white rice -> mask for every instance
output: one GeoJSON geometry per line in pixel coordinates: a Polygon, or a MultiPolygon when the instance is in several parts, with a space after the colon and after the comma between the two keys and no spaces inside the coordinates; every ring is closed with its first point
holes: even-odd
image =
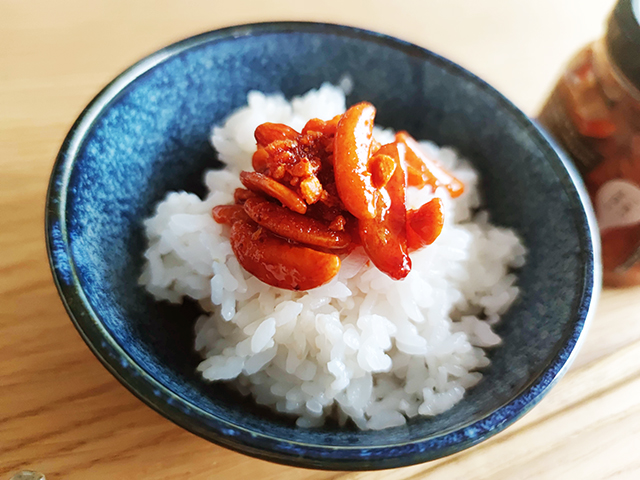
{"type": "MultiPolygon", "coordinates": [[[[445,228],[434,244],[411,254],[413,268],[404,281],[393,281],[370,264],[360,247],[344,259],[338,275],[330,283],[310,291],[294,292],[265,285],[241,268],[229,244],[229,226],[216,224],[211,215],[212,206],[233,203],[233,190],[240,186],[238,172],[251,169],[251,156],[255,148],[254,129],[266,121],[286,123],[299,131],[310,117],[329,119],[345,110],[345,92],[327,84],[289,102],[281,96],[250,92],[247,106],[230,116],[222,127],[213,128],[212,141],[227,169],[207,172],[205,181],[211,192],[204,201],[189,192],[170,192],[145,225],[149,246],[140,283],[157,298],[179,303],[184,296],[198,300],[204,312],[195,324],[195,347],[205,360],[197,367],[206,381],[225,380],[243,394],[253,396],[256,402],[296,416],[299,427],[321,426],[332,415],[343,425],[349,418],[361,429],[379,429],[405,424],[407,417],[438,415],[455,405],[483,376],[479,371],[490,363],[483,349],[501,343],[491,327],[520,294],[512,270],[524,264],[525,247],[513,231],[491,225],[486,212],[478,211],[477,172],[451,148],[439,148],[431,142],[420,142],[429,155],[436,157],[465,184],[465,193],[453,201],[445,189],[409,189],[409,203],[416,208],[435,194],[445,203],[445,228]]],[[[391,131],[378,130],[375,135],[382,143],[394,139],[391,131]]]]}

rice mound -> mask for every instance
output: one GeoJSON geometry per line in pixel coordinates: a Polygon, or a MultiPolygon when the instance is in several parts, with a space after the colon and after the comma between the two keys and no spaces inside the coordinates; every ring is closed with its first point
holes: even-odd
{"type": "MultiPolygon", "coordinates": [[[[300,131],[308,119],[316,117],[326,120],[345,111],[345,95],[342,89],[327,84],[289,102],[283,96],[249,92],[248,105],[230,116],[222,127],[214,127],[211,140],[227,169],[207,172],[205,180],[210,192],[205,200],[187,192],[171,192],[157,207],[155,215],[144,222],[149,245],[140,282],[154,297],[179,304],[184,296],[197,300],[205,313],[195,323],[195,348],[204,359],[197,368],[208,381],[226,381],[244,395],[252,395],[257,403],[297,417],[297,425],[305,427],[321,426],[330,415],[343,424],[350,418],[360,429],[379,429],[406,424],[407,417],[439,415],[461,400],[466,389],[476,385],[483,375],[478,371],[490,363],[482,348],[498,346],[500,339],[490,328],[520,294],[512,270],[523,265],[525,250],[515,232],[489,224],[487,212],[480,211],[476,171],[450,148],[440,148],[428,141],[420,145],[465,183],[465,194],[452,200],[445,189],[408,189],[408,206],[418,207],[435,194],[443,199],[446,220],[442,233],[433,245],[411,254],[413,269],[403,281],[393,281],[371,264],[360,247],[344,258],[339,273],[330,283],[309,291],[295,292],[268,286],[242,269],[231,250],[228,226],[215,223],[210,212],[215,205],[233,203],[233,190],[240,186],[239,171],[251,169],[251,156],[255,148],[254,129],[266,121],[284,123],[300,131]]],[[[393,141],[393,132],[379,129],[374,133],[380,142],[393,141]]]]}

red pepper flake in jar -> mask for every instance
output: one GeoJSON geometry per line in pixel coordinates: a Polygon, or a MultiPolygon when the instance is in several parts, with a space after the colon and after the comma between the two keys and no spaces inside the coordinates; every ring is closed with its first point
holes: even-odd
{"type": "Polygon", "coordinates": [[[443,225],[443,207],[439,199],[435,198],[417,210],[406,211],[406,187],[445,187],[453,198],[461,194],[464,187],[461,182],[419,151],[417,142],[405,132],[400,132],[392,143],[381,145],[373,138],[374,106],[362,101],[328,122],[317,119],[310,120],[300,133],[285,125],[269,123],[262,124],[255,131],[257,147],[252,164],[254,171],[241,171],[240,179],[245,188],[235,190],[233,205],[219,205],[213,208],[212,215],[216,222],[231,225],[231,246],[242,267],[267,284],[289,290],[307,290],[327,283],[339,272],[340,256],[361,245],[375,266],[396,281],[406,277],[411,268],[409,252],[429,245],[439,236],[443,225]]]}
{"type": "Polygon", "coordinates": [[[623,286],[640,284],[640,0],[619,0],[609,19],[605,37],[585,47],[569,64],[540,113],[538,120],[550,132],[573,159],[582,175],[595,208],[601,234],[604,283],[609,286],[623,286]]]}

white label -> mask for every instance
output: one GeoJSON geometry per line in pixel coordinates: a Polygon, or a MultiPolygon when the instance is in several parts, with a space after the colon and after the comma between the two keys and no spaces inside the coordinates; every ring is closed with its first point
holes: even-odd
{"type": "Polygon", "coordinates": [[[596,209],[600,230],[601,232],[613,228],[628,226],[640,223],[640,187],[628,181],[616,179],[605,183],[598,191],[596,195],[596,209]]]}

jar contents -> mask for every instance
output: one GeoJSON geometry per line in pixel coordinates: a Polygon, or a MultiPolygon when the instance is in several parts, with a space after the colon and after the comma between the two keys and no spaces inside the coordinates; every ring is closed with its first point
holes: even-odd
{"type": "MultiPolygon", "coordinates": [[[[634,53],[627,44],[622,51],[619,31],[620,14],[627,22],[633,14],[630,0],[622,0],[612,16],[606,38],[593,43],[582,50],[570,63],[541,111],[538,120],[571,156],[582,175],[594,206],[601,234],[604,283],[609,286],[622,286],[640,284],[640,91],[635,62],[639,63],[633,56],[640,58],[640,43],[634,53]],[[610,31],[614,28],[616,37],[612,40],[610,31]],[[619,51],[623,52],[622,56],[615,54],[619,51]]],[[[640,42],[640,29],[636,20],[637,38],[640,42]]],[[[634,41],[627,36],[622,43],[634,41]]],[[[624,27],[630,29],[628,21],[624,27]]]]}

